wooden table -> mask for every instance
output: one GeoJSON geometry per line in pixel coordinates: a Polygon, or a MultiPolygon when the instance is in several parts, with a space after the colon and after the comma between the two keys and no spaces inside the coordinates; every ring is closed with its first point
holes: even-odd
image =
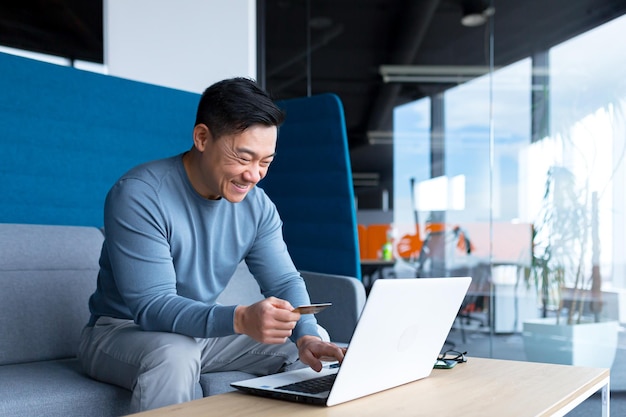
{"type": "Polygon", "coordinates": [[[588,368],[559,365],[477,358],[469,358],[467,363],[461,364],[450,370],[434,370],[430,377],[376,394],[331,407],[298,404],[285,401],[258,397],[252,395],[236,392],[213,396],[185,403],[136,414],[145,417],[198,417],[217,416],[240,417],[245,416],[290,417],[294,416],[315,417],[420,416],[454,417],[491,416],[562,416],[573,409],[598,390],[602,390],[602,409],[597,411],[600,416],[609,417],[609,369],[588,368]]]}

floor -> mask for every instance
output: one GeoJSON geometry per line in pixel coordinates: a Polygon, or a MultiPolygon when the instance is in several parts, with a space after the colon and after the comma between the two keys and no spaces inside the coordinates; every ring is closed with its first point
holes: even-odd
{"type": "MultiPolygon", "coordinates": [[[[478,325],[469,328],[465,327],[465,343],[462,333],[456,324],[451,331],[445,348],[453,348],[458,351],[466,351],[469,357],[471,356],[512,360],[526,360],[521,333],[504,334],[495,334],[491,335],[489,329],[478,325]]],[[[626,329],[621,328],[619,336],[618,349],[615,361],[611,370],[611,397],[610,406],[611,416],[626,416],[626,329]]],[[[565,416],[569,417],[580,417],[601,416],[601,395],[597,393],[565,416]]]]}

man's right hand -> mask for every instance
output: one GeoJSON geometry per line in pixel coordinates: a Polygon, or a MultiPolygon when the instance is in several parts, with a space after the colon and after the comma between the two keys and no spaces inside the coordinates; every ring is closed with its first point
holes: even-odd
{"type": "Polygon", "coordinates": [[[272,297],[263,300],[249,306],[238,306],[235,311],[234,322],[234,329],[236,333],[245,334],[262,343],[271,344],[280,344],[286,342],[291,335],[294,328],[301,315],[296,312],[292,312],[293,308],[288,301],[272,297]]]}

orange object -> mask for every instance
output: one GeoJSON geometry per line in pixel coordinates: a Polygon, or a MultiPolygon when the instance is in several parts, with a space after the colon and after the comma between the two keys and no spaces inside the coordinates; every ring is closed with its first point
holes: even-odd
{"type": "Polygon", "coordinates": [[[445,223],[426,223],[425,228],[426,234],[433,233],[444,232],[446,227],[445,223]]]}
{"type": "Polygon", "coordinates": [[[382,259],[382,249],[383,245],[387,242],[387,234],[388,230],[391,226],[388,224],[371,224],[367,226],[367,244],[366,259],[382,259]]]}
{"type": "Polygon", "coordinates": [[[414,235],[406,234],[400,238],[396,245],[397,251],[399,257],[405,259],[417,258],[422,247],[423,243],[418,235],[414,235]]]}

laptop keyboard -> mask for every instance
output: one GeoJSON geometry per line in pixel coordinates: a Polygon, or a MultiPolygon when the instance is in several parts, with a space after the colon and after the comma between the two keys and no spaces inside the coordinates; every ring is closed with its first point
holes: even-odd
{"type": "Polygon", "coordinates": [[[337,375],[336,373],[320,377],[302,381],[278,387],[278,389],[288,390],[293,391],[314,394],[320,393],[325,391],[329,391],[337,375]]]}

